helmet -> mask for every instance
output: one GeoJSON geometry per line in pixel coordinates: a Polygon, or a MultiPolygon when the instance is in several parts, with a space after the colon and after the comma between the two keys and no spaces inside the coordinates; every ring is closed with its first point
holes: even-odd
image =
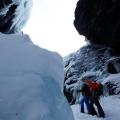
{"type": "Polygon", "coordinates": [[[30,9],[32,5],[32,0],[0,0],[0,32],[8,34],[13,33],[20,32],[22,28],[26,22],[29,17],[30,9]]]}

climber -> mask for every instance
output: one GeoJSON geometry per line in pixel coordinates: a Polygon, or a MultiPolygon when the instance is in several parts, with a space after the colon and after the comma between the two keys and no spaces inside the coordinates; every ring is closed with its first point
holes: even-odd
{"type": "Polygon", "coordinates": [[[86,79],[86,83],[89,87],[91,95],[90,102],[90,114],[94,115],[98,114],[97,113],[94,108],[93,105],[95,104],[97,108],[97,110],[99,114],[98,116],[101,117],[103,117],[104,119],[105,115],[105,114],[101,106],[99,101],[100,97],[103,93],[103,88],[102,84],[99,83],[95,81],[87,80],[86,79]]]}
{"type": "Polygon", "coordinates": [[[82,98],[80,102],[81,106],[81,112],[84,113],[84,102],[86,104],[88,112],[89,115],[90,111],[90,106],[89,101],[91,94],[89,90],[89,87],[85,82],[84,80],[83,83],[81,86],[80,92],[82,93],[82,98]]]}

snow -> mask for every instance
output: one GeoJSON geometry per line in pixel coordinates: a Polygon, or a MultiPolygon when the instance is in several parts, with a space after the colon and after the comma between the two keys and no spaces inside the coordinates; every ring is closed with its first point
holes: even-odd
{"type": "Polygon", "coordinates": [[[86,113],[80,113],[80,109],[78,104],[72,106],[71,108],[72,108],[75,120],[119,120],[120,118],[120,113],[119,115],[120,109],[119,105],[120,107],[120,96],[108,96],[110,97],[105,97],[100,100],[102,101],[100,101],[103,108],[106,114],[106,117],[104,118],[100,118],[96,116],[89,115],[86,113]]]}
{"type": "Polygon", "coordinates": [[[80,81],[84,81],[86,79],[96,80],[96,77],[101,75],[101,71],[95,71],[97,72],[90,71],[86,71],[88,72],[84,72],[79,79],[79,83],[80,81]]]}
{"type": "Polygon", "coordinates": [[[63,69],[63,63],[62,59],[60,55],[54,52],[51,52],[47,50],[41,48],[33,44],[29,37],[29,36],[22,34],[13,34],[7,35],[0,33],[0,120],[73,120],[73,115],[68,103],[66,99],[63,94],[63,74],[64,76],[63,69]]]}
{"type": "Polygon", "coordinates": [[[116,82],[120,82],[120,73],[116,74],[111,74],[107,77],[100,81],[104,81],[101,83],[105,84],[107,82],[112,82],[112,81],[116,82]]]}
{"type": "Polygon", "coordinates": [[[18,30],[18,32],[21,31],[21,27],[22,29],[24,25],[25,25],[29,18],[32,6],[32,0],[13,0],[13,4],[18,5],[18,6],[14,14],[15,14],[15,18],[13,19],[13,23],[11,27],[11,28],[15,26],[18,30]]]}

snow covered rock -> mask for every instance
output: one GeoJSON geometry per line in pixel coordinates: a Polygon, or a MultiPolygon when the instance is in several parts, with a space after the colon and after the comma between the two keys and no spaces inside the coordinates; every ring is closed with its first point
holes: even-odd
{"type": "Polygon", "coordinates": [[[77,87],[79,87],[81,77],[85,74],[86,76],[86,73],[93,74],[97,77],[93,79],[103,82],[108,86],[109,83],[108,82],[113,85],[113,89],[115,95],[116,94],[120,93],[120,87],[118,87],[120,82],[119,79],[119,77],[116,77],[114,76],[119,76],[118,75],[120,72],[120,56],[113,56],[111,53],[111,49],[107,47],[90,44],[87,44],[87,45],[81,48],[76,52],[69,55],[64,58],[64,63],[65,69],[64,67],[65,77],[65,83],[64,92],[67,98],[70,103],[74,104],[76,100],[74,97],[75,97],[77,87]],[[115,77],[114,83],[110,76],[114,73],[115,75],[113,76],[115,77]],[[113,67],[108,67],[111,65],[113,67]],[[108,80],[105,80],[106,79],[108,80]],[[107,82],[104,82],[105,81],[107,82]]]}
{"type": "Polygon", "coordinates": [[[32,5],[32,0],[0,0],[0,32],[5,33],[13,33],[20,32],[22,27],[25,25],[29,17],[32,5]]]}
{"type": "Polygon", "coordinates": [[[57,53],[53,53],[34,45],[28,36],[23,34],[19,35],[20,34],[13,34],[7,35],[0,33],[0,120],[73,120],[73,115],[71,110],[67,102],[67,101],[63,95],[63,68],[62,59],[57,53]]]}

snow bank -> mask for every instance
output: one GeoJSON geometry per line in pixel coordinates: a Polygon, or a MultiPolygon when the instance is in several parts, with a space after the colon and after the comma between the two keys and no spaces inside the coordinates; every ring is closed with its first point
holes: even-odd
{"type": "Polygon", "coordinates": [[[120,113],[120,106],[119,108],[120,104],[120,96],[112,96],[108,97],[105,97],[100,100],[100,102],[105,112],[106,116],[105,118],[101,118],[96,116],[88,115],[87,112],[87,108],[85,112],[87,113],[80,113],[80,106],[77,104],[72,106],[72,108],[74,115],[75,120],[120,120],[120,116],[119,111],[120,113]]]}
{"type": "Polygon", "coordinates": [[[3,34],[0,33],[0,120],[73,120],[73,117],[72,112],[65,98],[64,97],[62,92],[63,88],[63,70],[62,59],[57,53],[53,53],[34,45],[28,36],[23,34],[20,35],[16,34],[7,35],[3,34]]]}
{"type": "Polygon", "coordinates": [[[104,81],[101,83],[105,84],[107,82],[112,82],[113,81],[117,83],[118,82],[120,82],[120,73],[116,74],[111,74],[107,77],[101,80],[102,81],[104,81]]]}

